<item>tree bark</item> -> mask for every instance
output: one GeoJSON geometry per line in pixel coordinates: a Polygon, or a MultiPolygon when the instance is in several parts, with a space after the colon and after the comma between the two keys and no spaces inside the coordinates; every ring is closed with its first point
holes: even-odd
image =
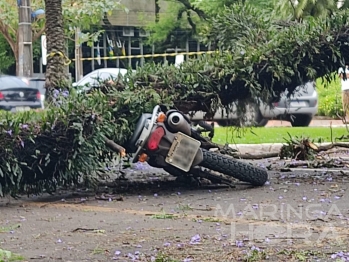
{"type": "MultiPolygon", "coordinates": [[[[16,68],[16,75],[18,75],[19,58],[18,55],[18,46],[17,42],[18,36],[18,30],[15,31],[15,30],[7,25],[6,25],[0,21],[0,32],[6,40],[11,48],[15,58],[16,68]],[[11,36],[10,31],[13,33],[11,34],[15,33],[16,35],[15,37],[11,36]]],[[[33,36],[32,41],[34,43],[38,40],[45,31],[45,27],[44,27],[37,32],[33,32],[33,36]]]]}
{"type": "Polygon", "coordinates": [[[65,54],[64,33],[63,25],[62,4],[62,0],[45,0],[45,5],[46,27],[45,31],[47,40],[47,52],[48,54],[46,70],[46,81],[45,86],[48,92],[47,91],[49,101],[54,89],[67,88],[68,86],[68,77],[65,69],[67,60],[68,60],[65,54]]]}
{"type": "Polygon", "coordinates": [[[16,63],[16,74],[18,77],[19,71],[19,63],[18,52],[18,48],[16,47],[14,51],[13,50],[16,63]]]}
{"type": "Polygon", "coordinates": [[[159,0],[155,0],[155,22],[158,23],[160,19],[160,9],[159,0]]]}

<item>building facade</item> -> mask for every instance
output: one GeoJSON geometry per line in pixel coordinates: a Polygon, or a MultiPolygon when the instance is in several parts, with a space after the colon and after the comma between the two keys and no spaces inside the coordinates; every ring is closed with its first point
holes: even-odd
{"type": "MultiPolygon", "coordinates": [[[[122,8],[114,10],[112,14],[103,19],[102,26],[105,31],[98,44],[97,43],[92,47],[83,46],[83,57],[89,57],[95,60],[83,61],[84,74],[99,68],[106,67],[130,67],[135,68],[137,64],[142,65],[148,61],[155,61],[159,62],[166,61],[171,63],[175,60],[174,56],[150,58],[102,59],[97,59],[98,55],[103,58],[113,56],[132,56],[159,53],[156,46],[147,44],[147,39],[151,33],[144,30],[144,26],[149,23],[155,22],[157,12],[159,20],[168,14],[171,10],[169,9],[168,2],[163,0],[121,0],[122,8]],[[129,10],[126,13],[125,9],[129,10]]],[[[210,48],[193,39],[187,38],[176,46],[171,46],[160,52],[165,53],[206,51],[210,48]]]]}

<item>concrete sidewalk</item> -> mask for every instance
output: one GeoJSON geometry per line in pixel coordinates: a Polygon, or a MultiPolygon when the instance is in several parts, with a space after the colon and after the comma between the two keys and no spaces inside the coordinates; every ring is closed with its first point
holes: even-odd
{"type": "MultiPolygon", "coordinates": [[[[229,146],[234,149],[238,150],[241,154],[251,154],[272,153],[278,153],[284,144],[280,143],[264,143],[262,144],[230,144],[229,146]]],[[[332,143],[322,143],[320,144],[314,143],[318,146],[325,146],[330,144],[332,143]]],[[[349,142],[340,142],[344,144],[349,144],[349,142]]]]}
{"type": "MultiPolygon", "coordinates": [[[[343,123],[343,121],[339,119],[328,119],[316,118],[312,120],[309,126],[312,127],[331,127],[329,126],[336,127],[343,127],[347,126],[343,123]]],[[[269,120],[266,126],[264,127],[292,127],[291,123],[287,121],[279,120],[269,120]]],[[[219,127],[219,126],[216,122],[214,126],[219,127]]],[[[211,123],[211,121],[208,121],[208,123],[211,123]]],[[[348,121],[348,125],[349,127],[349,123],[348,121]]]]}
{"type": "MultiPolygon", "coordinates": [[[[313,119],[309,126],[312,127],[328,127],[332,125],[332,127],[344,127],[345,125],[342,120],[330,119],[313,119]]],[[[270,120],[266,126],[267,127],[290,127],[292,126],[290,122],[286,121],[274,120],[270,120]]]]}

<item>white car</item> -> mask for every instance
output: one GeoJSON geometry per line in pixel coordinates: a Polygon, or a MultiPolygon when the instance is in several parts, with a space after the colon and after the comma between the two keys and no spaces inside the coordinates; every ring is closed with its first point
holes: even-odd
{"type": "Polygon", "coordinates": [[[236,105],[232,106],[231,110],[228,114],[223,111],[225,110],[218,110],[212,118],[205,119],[205,112],[197,112],[193,115],[188,116],[194,123],[202,120],[215,121],[221,126],[228,126],[241,125],[242,121],[247,126],[264,126],[267,124],[268,120],[275,119],[290,121],[292,126],[308,126],[313,118],[318,112],[318,94],[317,94],[315,82],[309,82],[304,85],[298,86],[293,94],[287,99],[287,93],[283,94],[279,102],[274,103],[270,106],[262,103],[258,106],[254,104],[249,104],[246,109],[246,113],[242,116],[239,116],[236,112],[236,105]]]}
{"type": "MultiPolygon", "coordinates": [[[[78,92],[89,91],[91,88],[96,87],[100,84],[99,83],[107,80],[111,80],[119,78],[120,76],[122,77],[126,75],[128,71],[128,69],[120,68],[101,68],[103,69],[98,69],[93,71],[86,75],[80,80],[77,82],[73,83],[73,87],[76,87],[78,90],[78,92]]],[[[132,70],[133,73],[136,70],[132,70]]]]}

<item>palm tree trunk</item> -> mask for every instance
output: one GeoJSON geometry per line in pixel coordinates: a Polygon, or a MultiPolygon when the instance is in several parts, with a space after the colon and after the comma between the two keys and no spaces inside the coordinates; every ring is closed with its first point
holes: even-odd
{"type": "Polygon", "coordinates": [[[64,30],[63,26],[62,5],[62,0],[45,0],[46,29],[45,30],[47,42],[47,54],[48,54],[46,70],[46,86],[48,98],[54,89],[65,88],[67,87],[68,77],[66,74],[65,65],[67,59],[65,55],[64,30]]]}
{"type": "Polygon", "coordinates": [[[160,9],[159,0],[155,0],[155,22],[158,23],[160,19],[160,9]]]}

